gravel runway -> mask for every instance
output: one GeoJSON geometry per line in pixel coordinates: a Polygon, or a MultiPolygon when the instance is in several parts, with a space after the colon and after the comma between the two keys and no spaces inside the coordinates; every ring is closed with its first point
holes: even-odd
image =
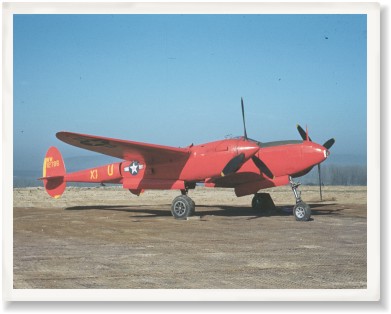
{"type": "Polygon", "coordinates": [[[302,187],[303,199],[312,207],[312,219],[308,222],[298,222],[287,212],[295,200],[288,186],[268,190],[277,205],[277,212],[269,215],[261,215],[250,208],[251,197],[236,198],[231,190],[219,189],[215,190],[199,187],[189,193],[196,203],[196,215],[186,220],[175,220],[170,213],[171,200],[179,193],[172,191],[151,191],[137,197],[119,188],[111,187],[69,188],[60,200],[51,200],[42,188],[14,189],[14,222],[13,226],[14,246],[13,284],[15,289],[186,289],[365,289],[367,285],[367,222],[366,187],[324,187],[324,202],[318,202],[317,187],[302,187]]]}

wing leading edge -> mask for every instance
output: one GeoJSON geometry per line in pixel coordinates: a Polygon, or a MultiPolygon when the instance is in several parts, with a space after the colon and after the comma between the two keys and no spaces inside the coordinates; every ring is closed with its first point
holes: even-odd
{"type": "Polygon", "coordinates": [[[104,137],[68,132],[59,132],[55,135],[58,139],[68,144],[81,148],[121,159],[131,161],[135,159],[139,159],[152,164],[156,164],[176,161],[189,158],[189,148],[179,148],[167,146],[144,143],[104,137]]]}

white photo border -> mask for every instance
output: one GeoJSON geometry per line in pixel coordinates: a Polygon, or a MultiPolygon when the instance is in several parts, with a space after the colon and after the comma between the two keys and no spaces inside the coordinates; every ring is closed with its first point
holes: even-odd
{"type": "Polygon", "coordinates": [[[61,3],[45,2],[22,2],[7,3],[3,2],[3,40],[2,59],[3,63],[2,76],[3,80],[2,109],[2,171],[3,242],[3,301],[10,301],[378,301],[380,297],[380,95],[380,7],[378,3],[288,3],[252,2],[247,3],[227,2],[208,3],[204,2],[193,3],[137,2],[119,2],[115,3],[99,2],[67,2],[61,3]],[[215,289],[211,290],[183,289],[13,289],[13,172],[13,14],[144,14],[258,14],[367,14],[367,20],[367,144],[367,162],[368,166],[367,203],[371,205],[371,215],[367,215],[367,289],[284,289],[282,293],[276,293],[277,289],[215,289]]]}

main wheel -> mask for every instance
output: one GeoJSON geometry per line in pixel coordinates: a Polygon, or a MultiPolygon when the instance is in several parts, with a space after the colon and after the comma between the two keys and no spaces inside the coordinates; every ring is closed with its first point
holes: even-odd
{"type": "Polygon", "coordinates": [[[257,211],[261,213],[269,214],[276,210],[275,204],[274,203],[269,193],[256,193],[253,198],[252,201],[252,208],[257,211]]]}
{"type": "Polygon", "coordinates": [[[177,219],[185,219],[193,214],[194,214],[195,209],[195,205],[191,198],[186,195],[180,195],[173,200],[171,208],[172,215],[177,219]]]}
{"type": "Polygon", "coordinates": [[[190,199],[192,207],[191,209],[190,216],[196,215],[195,214],[195,203],[189,196],[188,198],[190,199]]]}
{"type": "Polygon", "coordinates": [[[304,202],[300,202],[296,204],[293,209],[293,213],[297,221],[308,221],[310,218],[311,214],[311,210],[309,205],[308,205],[304,202]]]}

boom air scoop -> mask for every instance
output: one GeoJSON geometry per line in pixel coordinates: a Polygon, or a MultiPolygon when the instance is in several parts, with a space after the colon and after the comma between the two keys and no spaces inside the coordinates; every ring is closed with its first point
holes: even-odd
{"type": "Polygon", "coordinates": [[[45,189],[50,196],[54,198],[59,198],[63,193],[66,187],[65,175],[66,173],[64,162],[61,155],[60,151],[55,147],[50,147],[47,152],[44,160],[43,167],[43,177],[38,179],[43,181],[45,189]]]}

